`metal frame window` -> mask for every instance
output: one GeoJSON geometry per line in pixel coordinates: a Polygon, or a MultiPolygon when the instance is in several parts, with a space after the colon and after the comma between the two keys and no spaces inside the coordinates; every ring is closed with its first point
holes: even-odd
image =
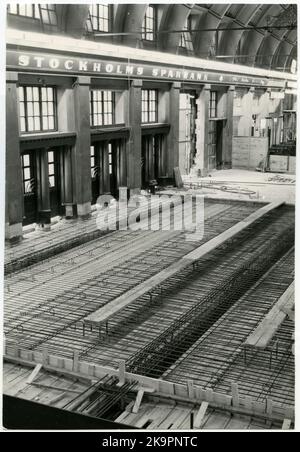
{"type": "Polygon", "coordinates": [[[142,38],[143,40],[154,41],[156,37],[155,35],[157,30],[157,23],[156,10],[155,6],[151,5],[150,4],[147,8],[143,21],[142,28],[142,38]]]}
{"type": "Polygon", "coordinates": [[[109,168],[109,174],[112,175],[113,173],[113,162],[112,149],[112,145],[110,142],[108,145],[108,152],[109,168]]]}
{"type": "Polygon", "coordinates": [[[24,194],[28,194],[33,193],[34,189],[34,180],[32,172],[31,161],[30,163],[31,157],[29,153],[26,154],[23,154],[21,157],[22,170],[23,186],[23,192],[24,194]]]}
{"type": "Polygon", "coordinates": [[[28,86],[19,86],[20,128],[21,132],[32,132],[53,131],[57,129],[56,118],[56,91],[54,87],[28,86]]]}
{"type": "Polygon", "coordinates": [[[90,123],[92,127],[107,125],[112,125],[115,121],[115,96],[113,91],[91,90],[90,93],[90,123]]]}
{"type": "Polygon", "coordinates": [[[158,94],[157,90],[153,90],[145,89],[147,90],[142,90],[142,123],[153,123],[157,122],[158,104],[158,94]]]}
{"type": "Polygon", "coordinates": [[[56,10],[56,5],[54,4],[40,4],[39,7],[40,17],[43,24],[43,25],[56,27],[58,24],[56,10]]]}
{"type": "Polygon", "coordinates": [[[91,177],[94,178],[96,177],[97,173],[96,157],[95,152],[95,146],[90,146],[90,150],[91,166],[91,177]]]}
{"type": "Polygon", "coordinates": [[[49,186],[50,188],[55,187],[55,164],[54,155],[54,151],[48,151],[48,168],[49,186]]]}
{"type": "Polygon", "coordinates": [[[87,23],[87,27],[88,31],[93,32],[91,31],[107,32],[111,31],[112,25],[112,8],[111,10],[112,5],[98,4],[91,4],[89,10],[89,17],[87,23]]]}
{"type": "Polygon", "coordinates": [[[35,18],[39,19],[40,18],[39,9],[39,5],[31,4],[11,4],[7,6],[7,9],[8,13],[20,16],[35,18]]]}
{"type": "Polygon", "coordinates": [[[210,91],[209,109],[209,117],[212,118],[216,118],[217,116],[217,91],[210,91]]]}
{"type": "Polygon", "coordinates": [[[184,31],[181,34],[180,38],[180,42],[179,46],[183,48],[185,48],[189,51],[193,51],[193,47],[191,35],[190,31],[191,29],[191,18],[189,15],[186,20],[185,24],[183,28],[184,31]]]}

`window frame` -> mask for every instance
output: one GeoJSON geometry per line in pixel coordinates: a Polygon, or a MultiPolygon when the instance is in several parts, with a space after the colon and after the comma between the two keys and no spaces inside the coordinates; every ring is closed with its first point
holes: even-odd
{"type": "Polygon", "coordinates": [[[142,103],[141,108],[141,123],[144,124],[153,124],[158,122],[158,90],[156,89],[142,89],[141,100],[142,103]],[[155,99],[150,99],[150,95],[151,91],[155,93],[155,99]],[[150,121],[150,114],[153,113],[153,111],[155,115],[155,119],[150,121]],[[147,92],[147,98],[143,100],[143,93],[144,93],[147,92]],[[143,115],[147,115],[147,120],[143,120],[143,115]],[[154,104],[154,110],[150,107],[154,104]],[[144,105],[146,105],[146,109],[143,108],[144,105]]]}
{"type": "Polygon", "coordinates": [[[90,89],[90,127],[93,128],[106,127],[115,125],[115,91],[110,90],[96,89],[90,89]],[[97,100],[101,105],[101,113],[95,113],[94,110],[94,92],[100,92],[101,94],[101,100],[97,99],[97,100]],[[105,108],[104,107],[105,105],[108,101],[104,99],[104,92],[108,92],[111,93],[111,107],[111,111],[113,112],[109,113],[105,112],[105,108]],[[109,123],[105,124],[105,116],[110,114],[112,115],[112,119],[111,123],[109,123]],[[95,115],[99,116],[103,119],[101,124],[95,124],[95,115]]]}
{"type": "Polygon", "coordinates": [[[217,118],[217,109],[218,97],[218,93],[216,90],[212,90],[211,92],[210,90],[209,107],[209,118],[213,119],[216,118],[217,118]]]}
{"type": "Polygon", "coordinates": [[[185,23],[183,27],[183,31],[181,33],[180,38],[179,47],[187,50],[188,51],[193,51],[193,43],[191,33],[191,18],[190,14],[189,14],[186,19],[185,23]],[[189,42],[190,46],[188,46],[188,44],[189,42]]]}
{"type": "MultiPolygon", "coordinates": [[[[56,86],[52,85],[43,86],[37,85],[27,84],[29,85],[21,85],[18,87],[23,89],[23,96],[24,100],[22,101],[18,99],[19,106],[20,128],[20,132],[23,136],[23,134],[37,134],[41,133],[54,132],[58,130],[57,109],[57,93],[56,86]],[[28,87],[34,88],[38,88],[39,96],[38,102],[39,104],[39,114],[40,126],[41,126],[39,130],[28,130],[28,106],[27,95],[27,90],[24,88],[30,88],[28,87]],[[43,100],[42,99],[42,88],[52,88],[53,92],[53,102],[52,100],[53,108],[53,122],[54,127],[50,129],[43,129],[43,123],[42,104],[43,100]],[[21,130],[21,117],[20,108],[22,102],[24,106],[24,111],[25,129],[27,130],[21,130]]],[[[45,116],[48,117],[49,115],[45,116]]]]}
{"type": "Polygon", "coordinates": [[[146,9],[142,24],[141,35],[143,41],[151,42],[155,42],[157,39],[156,35],[157,31],[157,12],[156,5],[149,4],[146,9]],[[152,24],[152,28],[147,27],[147,20],[151,20],[152,24]],[[146,15],[149,11],[150,8],[153,12],[153,16],[146,15]],[[151,39],[147,36],[152,35],[151,39]]]}
{"type": "Polygon", "coordinates": [[[99,3],[90,5],[89,11],[89,15],[88,19],[90,22],[91,30],[87,31],[91,33],[96,32],[105,33],[109,33],[112,31],[113,21],[113,4],[97,4],[99,3]],[[107,11],[108,13],[106,18],[103,14],[103,17],[100,17],[100,8],[98,7],[107,7],[107,11]],[[103,22],[107,22],[107,30],[103,29],[100,28],[100,23],[101,19],[103,22]],[[94,15],[92,9],[93,5],[97,7],[97,15],[94,15]],[[97,24],[97,28],[94,28],[94,23],[93,18],[96,18],[97,24]]]}
{"type": "Polygon", "coordinates": [[[31,15],[25,14],[21,14],[20,11],[20,4],[8,4],[7,7],[7,13],[18,17],[26,17],[32,19],[40,20],[40,15],[39,4],[22,4],[25,8],[25,9],[30,6],[34,7],[33,8],[33,14],[31,15]],[[9,9],[11,9],[11,6],[15,6],[17,10],[17,12],[13,12],[9,9]]]}
{"type": "Polygon", "coordinates": [[[32,169],[32,156],[29,152],[25,152],[27,153],[21,154],[21,158],[22,178],[22,182],[23,196],[29,196],[34,194],[34,189],[35,188],[30,185],[31,188],[28,192],[26,189],[26,184],[31,183],[32,179],[34,182],[34,177],[32,169]],[[25,178],[25,169],[29,168],[30,178],[25,178]],[[29,162],[28,166],[24,164],[24,157],[28,156],[29,162]]]}

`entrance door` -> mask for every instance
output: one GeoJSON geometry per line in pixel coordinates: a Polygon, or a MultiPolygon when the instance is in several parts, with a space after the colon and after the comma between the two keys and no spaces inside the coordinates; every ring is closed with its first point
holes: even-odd
{"type": "Polygon", "coordinates": [[[120,186],[126,186],[127,181],[126,160],[126,154],[125,139],[118,139],[120,140],[101,141],[91,146],[91,172],[92,194],[92,204],[96,203],[97,199],[100,195],[109,193],[117,199],[119,194],[118,192],[120,186]]]}
{"type": "Polygon", "coordinates": [[[216,169],[222,169],[223,167],[223,151],[222,147],[223,133],[223,120],[220,120],[216,122],[216,169]]]}
{"type": "Polygon", "coordinates": [[[53,148],[48,151],[48,170],[49,182],[50,198],[50,202],[51,216],[62,215],[64,209],[62,205],[61,198],[61,186],[60,151],[63,152],[60,148],[53,148]]]}
{"type": "Polygon", "coordinates": [[[26,225],[33,223],[37,221],[37,213],[36,174],[35,156],[34,151],[26,152],[27,153],[22,154],[21,159],[23,182],[24,210],[23,224],[26,225]]]}
{"type": "Polygon", "coordinates": [[[142,188],[148,188],[150,180],[158,180],[159,177],[164,175],[164,166],[163,143],[163,135],[159,134],[155,135],[150,135],[142,137],[142,188]]]}

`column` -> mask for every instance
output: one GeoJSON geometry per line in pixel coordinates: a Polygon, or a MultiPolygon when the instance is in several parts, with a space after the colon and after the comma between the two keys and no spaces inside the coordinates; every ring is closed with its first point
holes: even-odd
{"type": "Polygon", "coordinates": [[[125,102],[125,106],[127,106],[127,110],[125,112],[126,126],[130,127],[130,136],[126,146],[127,162],[127,186],[130,190],[131,193],[139,193],[141,188],[141,98],[142,80],[132,80],[128,92],[128,102],[125,102]]]}
{"type": "Polygon", "coordinates": [[[233,106],[234,98],[235,86],[230,86],[227,91],[226,114],[226,121],[225,126],[223,130],[223,136],[222,149],[223,157],[222,159],[224,163],[224,169],[232,169],[232,150],[233,128],[233,106]]]}
{"type": "Polygon", "coordinates": [[[48,154],[47,149],[44,148],[36,151],[37,182],[37,193],[38,215],[38,220],[39,224],[45,231],[50,229],[51,219],[50,196],[49,180],[48,169],[48,154]]]}
{"type": "Polygon", "coordinates": [[[168,177],[174,180],[174,168],[179,166],[179,100],[181,84],[180,82],[174,82],[171,87],[169,95],[169,118],[170,130],[167,138],[167,142],[166,171],[168,177]]]}
{"type": "Polygon", "coordinates": [[[62,160],[62,201],[65,207],[65,215],[66,219],[72,218],[74,214],[73,209],[73,193],[72,170],[72,147],[67,147],[62,150],[61,156],[62,160]]]}
{"type": "Polygon", "coordinates": [[[91,210],[91,184],[90,161],[90,111],[89,98],[90,77],[81,76],[76,79],[73,87],[74,93],[75,123],[75,127],[77,135],[76,144],[74,148],[75,195],[77,208],[77,213],[80,218],[85,218],[89,217],[91,210]]]}
{"type": "Polygon", "coordinates": [[[18,106],[18,95],[17,91],[18,77],[17,73],[8,72],[6,86],[6,178],[6,184],[5,221],[5,239],[13,241],[19,241],[22,237],[23,205],[23,196],[22,173],[19,139],[18,106]]]}
{"type": "Polygon", "coordinates": [[[202,176],[206,176],[208,171],[208,140],[209,118],[209,109],[210,93],[211,85],[205,85],[201,91],[198,98],[196,102],[197,106],[196,133],[197,138],[196,143],[196,150],[195,165],[197,170],[200,170],[202,176]]]}

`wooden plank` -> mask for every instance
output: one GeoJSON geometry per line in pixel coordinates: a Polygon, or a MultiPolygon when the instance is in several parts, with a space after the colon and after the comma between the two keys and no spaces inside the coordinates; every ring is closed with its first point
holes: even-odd
{"type": "Polygon", "coordinates": [[[132,413],[138,413],[143,397],[144,393],[144,391],[145,390],[142,389],[138,390],[134,406],[133,405],[132,413]]]}
{"type": "Polygon", "coordinates": [[[201,428],[201,425],[205,416],[207,410],[209,405],[208,402],[202,402],[202,403],[196,416],[194,423],[194,428],[201,428]]]}
{"type": "Polygon", "coordinates": [[[43,365],[41,364],[37,364],[34,369],[31,373],[26,382],[27,384],[31,384],[35,378],[36,378],[41,369],[43,365]]]}
{"type": "Polygon", "coordinates": [[[284,421],[282,425],[282,430],[289,430],[291,427],[291,423],[292,423],[290,419],[284,419],[284,421]]]}
{"type": "Polygon", "coordinates": [[[293,282],[279,299],[273,307],[258,325],[256,329],[250,334],[244,344],[246,346],[253,346],[259,348],[266,348],[274,336],[280,326],[286,317],[287,314],[282,310],[285,309],[291,310],[294,304],[295,283],[293,282]]]}
{"type": "Polygon", "coordinates": [[[184,269],[227,241],[259,219],[278,207],[284,203],[281,202],[276,202],[265,205],[256,211],[243,220],[189,253],[165,269],[116,298],[86,317],[85,316],[84,322],[97,325],[105,321],[143,295],[149,292],[169,278],[184,269]]]}

